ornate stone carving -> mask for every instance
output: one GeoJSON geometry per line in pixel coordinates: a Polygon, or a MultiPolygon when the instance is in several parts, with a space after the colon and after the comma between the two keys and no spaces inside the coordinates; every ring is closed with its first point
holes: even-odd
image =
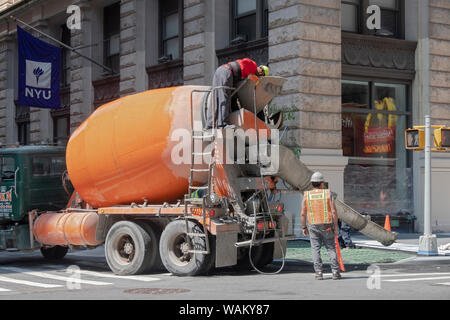
{"type": "Polygon", "coordinates": [[[183,75],[183,59],[172,61],[153,66],[148,67],[147,71],[149,82],[148,88],[149,90],[153,89],[184,85],[183,75]]]}
{"type": "Polygon", "coordinates": [[[372,67],[415,71],[415,50],[418,43],[410,41],[372,36],[351,34],[347,33],[342,33],[342,60],[343,64],[355,65],[372,67]]]}
{"type": "Polygon", "coordinates": [[[96,108],[106,103],[116,99],[120,97],[120,75],[114,75],[103,79],[97,80],[92,82],[94,89],[94,107],[96,108]]]}
{"type": "Polygon", "coordinates": [[[219,65],[227,63],[234,60],[241,59],[245,57],[249,58],[253,60],[258,64],[268,64],[268,42],[266,38],[234,46],[231,46],[227,48],[218,50],[216,52],[218,59],[219,65]]]}

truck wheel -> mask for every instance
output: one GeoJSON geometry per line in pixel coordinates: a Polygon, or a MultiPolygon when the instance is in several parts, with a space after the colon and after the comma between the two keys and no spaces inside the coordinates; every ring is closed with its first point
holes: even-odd
{"type": "MultiPolygon", "coordinates": [[[[168,271],[175,275],[182,276],[192,276],[201,274],[209,271],[212,267],[211,259],[214,259],[213,249],[211,245],[211,253],[207,255],[200,253],[189,253],[188,250],[197,250],[202,251],[206,250],[206,241],[205,237],[201,237],[191,236],[192,246],[186,234],[186,226],[184,220],[174,220],[168,224],[162,233],[160,241],[160,251],[162,262],[168,271]]],[[[194,233],[203,234],[202,227],[198,224],[188,220],[188,233],[194,233]]]]}
{"type": "Polygon", "coordinates": [[[138,222],[138,224],[144,228],[154,241],[152,241],[153,245],[152,244],[152,249],[155,253],[155,257],[154,261],[150,267],[145,271],[153,272],[160,271],[164,271],[165,269],[161,259],[159,248],[159,244],[162,232],[161,227],[148,223],[144,222],[138,222]]]}
{"type": "Polygon", "coordinates": [[[262,245],[262,251],[260,256],[256,264],[254,265],[258,268],[261,268],[269,264],[273,261],[274,245],[274,243],[272,242],[270,243],[266,243],[262,245]]]}
{"type": "Polygon", "coordinates": [[[58,260],[64,258],[68,251],[68,247],[58,246],[48,248],[42,247],[41,246],[40,250],[42,254],[46,259],[53,260],[58,260]]]}
{"type": "Polygon", "coordinates": [[[121,221],[114,224],[108,232],[105,243],[105,257],[110,268],[116,275],[128,275],[139,274],[147,271],[154,267],[158,252],[157,247],[157,239],[154,232],[149,226],[145,227],[141,224],[128,221],[121,221]]]}
{"type": "MultiPolygon", "coordinates": [[[[238,255],[238,259],[237,263],[234,268],[237,271],[242,271],[253,270],[253,268],[250,262],[249,255],[249,247],[242,247],[244,248],[239,248],[240,251],[238,255]]],[[[252,259],[253,264],[258,268],[260,259],[263,252],[263,246],[253,246],[251,251],[252,259]]]]}

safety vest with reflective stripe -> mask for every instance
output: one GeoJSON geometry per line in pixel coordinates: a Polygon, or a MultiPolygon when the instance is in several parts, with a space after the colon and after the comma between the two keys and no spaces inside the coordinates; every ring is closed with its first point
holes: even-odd
{"type": "Polygon", "coordinates": [[[331,205],[331,201],[330,192],[328,189],[315,189],[313,190],[304,192],[304,199],[306,199],[306,208],[308,219],[309,224],[327,224],[332,223],[331,205]]]}

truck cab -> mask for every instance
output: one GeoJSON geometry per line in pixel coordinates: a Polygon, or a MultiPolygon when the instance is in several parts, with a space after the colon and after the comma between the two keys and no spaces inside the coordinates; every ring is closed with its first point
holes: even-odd
{"type": "Polygon", "coordinates": [[[28,212],[35,209],[39,210],[56,211],[64,208],[69,198],[69,194],[65,191],[62,180],[62,174],[66,170],[65,157],[65,147],[57,146],[21,146],[0,149],[0,250],[27,250],[40,245],[30,241],[30,230],[28,218],[28,212]]]}

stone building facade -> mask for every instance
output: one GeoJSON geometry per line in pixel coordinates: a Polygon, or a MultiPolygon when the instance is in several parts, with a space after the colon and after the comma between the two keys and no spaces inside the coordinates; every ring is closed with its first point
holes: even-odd
{"type": "MultiPolygon", "coordinates": [[[[282,143],[290,147],[307,166],[322,171],[338,196],[357,208],[375,216],[388,214],[410,220],[415,218],[415,230],[421,233],[423,226],[423,154],[404,150],[403,130],[424,123],[424,114],[431,114],[434,124],[450,124],[450,0],[206,0],[23,0],[0,12],[0,142],[4,145],[20,142],[33,144],[53,142],[65,143],[71,133],[99,106],[116,98],[150,89],[179,85],[210,85],[217,65],[245,56],[252,58],[259,64],[268,64],[272,75],[288,78],[281,93],[270,105],[272,111],[283,110],[282,143]],[[112,68],[115,72],[109,73],[73,52],[65,52],[64,64],[66,80],[61,86],[62,109],[53,111],[16,105],[17,85],[17,52],[15,23],[6,18],[11,14],[77,48],[84,54],[112,68]],[[381,5],[382,30],[375,32],[365,27],[366,7],[371,4],[381,5]],[[65,30],[66,10],[71,3],[81,7],[81,29],[65,30]],[[384,145],[372,139],[375,135],[384,135],[384,145]]],[[[450,159],[446,153],[433,154],[433,231],[450,231],[449,199],[445,193],[450,181],[450,159]]],[[[288,194],[283,199],[292,215],[294,230],[298,234],[300,194],[288,194]]]]}

